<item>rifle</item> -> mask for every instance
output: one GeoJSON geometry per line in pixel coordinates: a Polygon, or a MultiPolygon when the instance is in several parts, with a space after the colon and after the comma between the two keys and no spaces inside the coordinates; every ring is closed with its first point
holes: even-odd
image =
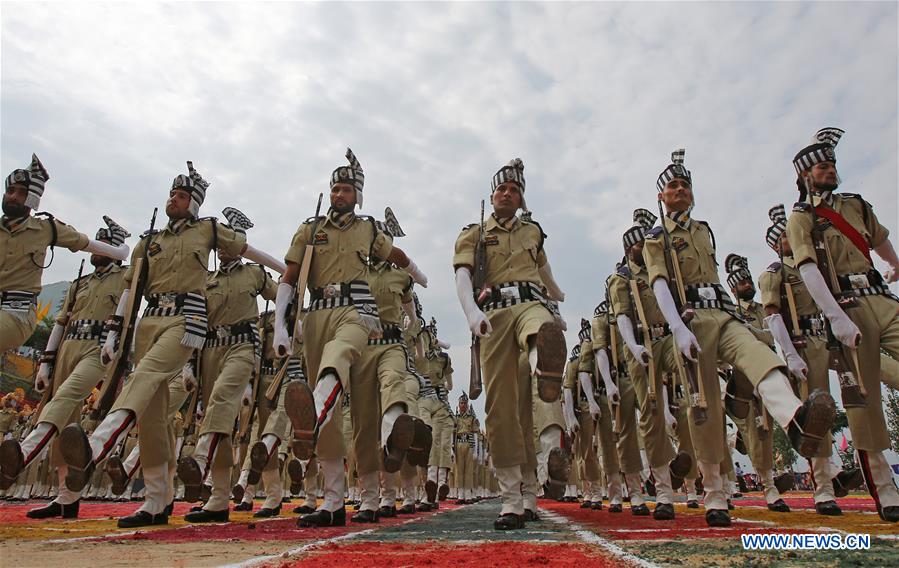
{"type": "Polygon", "coordinates": [[[652,342],[650,330],[641,297],[640,296],[639,287],[636,278],[629,278],[630,289],[633,300],[632,305],[635,309],[641,326],[642,326],[643,344],[649,355],[648,376],[648,390],[651,408],[651,412],[655,414],[657,407],[657,399],[655,390],[656,370],[652,354],[652,342]]]}
{"type": "MultiPolygon", "coordinates": [[[[857,350],[850,348],[851,356],[856,373],[847,361],[844,347],[834,335],[830,321],[826,319],[827,347],[829,354],[829,365],[838,375],[844,408],[867,407],[867,393],[862,380],[857,350]]],[[[811,235],[815,250],[818,264],[831,292],[836,298],[838,303],[844,310],[858,306],[857,300],[853,297],[844,296],[835,269],[830,249],[824,232],[830,223],[825,223],[819,226],[818,219],[815,209],[813,193],[809,191],[810,208],[813,224],[811,235]]]]}
{"type": "MultiPolygon", "coordinates": [[[[259,359],[256,364],[255,373],[253,380],[250,411],[246,420],[241,422],[237,438],[242,444],[244,438],[247,438],[246,442],[249,442],[249,426],[257,409],[258,403],[258,391],[261,384],[261,370],[264,357],[264,347],[267,336],[268,326],[264,324],[259,332],[260,352],[259,359]]],[[[267,313],[269,308],[269,300],[266,300],[264,313],[267,313]]],[[[273,315],[269,315],[266,317],[273,317],[273,315]]]]}
{"type": "Polygon", "coordinates": [[[101,392],[92,410],[91,417],[98,420],[104,418],[114,402],[119,386],[126,372],[130,355],[130,350],[136,328],[136,320],[140,305],[148,281],[149,265],[148,249],[154,233],[158,208],[154,208],[147,237],[144,246],[144,254],[135,260],[128,304],[123,317],[119,347],[114,358],[107,367],[107,378],[102,385],[101,392]]]}
{"type": "MultiPolygon", "coordinates": [[[[613,320],[611,316],[611,307],[606,315],[609,328],[610,355],[612,366],[610,373],[613,383],[618,387],[620,383],[619,376],[620,363],[618,357],[617,325],[613,324],[613,320]]],[[[620,399],[621,395],[619,387],[619,401],[614,404],[609,396],[609,404],[614,413],[613,436],[617,442],[621,432],[621,404],[620,399]]],[[[608,297],[608,289],[607,291],[607,299],[608,297]]]]}
{"type": "MultiPolygon", "coordinates": [[[[799,353],[801,357],[807,344],[801,334],[794,292],[793,291],[793,284],[789,282],[785,271],[783,262],[784,256],[782,240],[778,244],[778,253],[780,264],[780,269],[781,283],[783,291],[782,297],[786,300],[791,327],[790,332],[792,343],[799,353]]],[[[808,398],[808,381],[798,378],[800,394],[804,400],[808,398]]]]}
{"type": "MultiPolygon", "coordinates": [[[[682,320],[690,329],[690,322],[696,314],[686,299],[686,293],[680,268],[678,255],[671,243],[671,238],[665,223],[666,218],[662,209],[662,204],[660,199],[658,205],[663,237],[666,267],[669,277],[669,288],[673,285],[678,293],[673,296],[676,305],[680,311],[682,320]],[[670,280],[673,276],[674,282],[670,280]]],[[[689,391],[690,407],[693,421],[697,426],[706,422],[708,418],[707,407],[700,367],[694,362],[685,358],[675,344],[674,349],[678,370],[684,378],[689,391]]]]}
{"type": "MultiPolygon", "coordinates": [[[[484,202],[482,199],[478,241],[475,250],[474,263],[472,279],[473,288],[476,294],[475,301],[479,308],[482,305],[490,291],[490,287],[486,285],[487,262],[485,235],[484,208],[484,202]]],[[[472,338],[470,350],[471,360],[471,369],[469,389],[470,400],[476,400],[483,390],[480,356],[480,339],[476,334],[472,334],[472,338]]]]}

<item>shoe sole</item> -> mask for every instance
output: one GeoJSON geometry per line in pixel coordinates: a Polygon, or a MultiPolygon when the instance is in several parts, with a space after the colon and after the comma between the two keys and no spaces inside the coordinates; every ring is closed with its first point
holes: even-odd
{"type": "Polygon", "coordinates": [[[449,493],[450,489],[448,485],[444,484],[438,488],[438,501],[445,501],[449,493]]]}
{"type": "Polygon", "coordinates": [[[236,483],[232,488],[233,501],[235,505],[239,505],[242,501],[245,493],[244,487],[236,483]]]}
{"type": "Polygon", "coordinates": [[[425,482],[425,490],[427,499],[429,504],[434,504],[437,500],[438,487],[436,482],[429,480],[425,482]]]}
{"type": "Polygon", "coordinates": [[[317,419],[313,394],[306,383],[299,381],[291,381],[287,386],[284,393],[285,401],[285,409],[292,426],[293,434],[292,448],[294,456],[300,460],[308,460],[312,458],[315,446],[315,428],[317,419]]]}
{"type": "Polygon", "coordinates": [[[184,486],[184,500],[190,503],[193,503],[199,500],[201,490],[202,472],[194,459],[188,457],[181,460],[178,465],[177,470],[177,475],[184,486]]]}
{"type": "Polygon", "coordinates": [[[552,449],[549,454],[547,464],[547,471],[551,480],[561,483],[567,483],[571,473],[571,461],[570,454],[566,453],[563,449],[558,447],[552,449]]]}
{"type": "Polygon", "coordinates": [[[538,357],[536,374],[538,383],[538,395],[541,400],[548,403],[553,403],[558,401],[561,395],[562,385],[562,376],[566,359],[566,346],[563,332],[559,324],[552,322],[545,322],[539,329],[536,339],[536,346],[538,357]]]}
{"type": "Polygon", "coordinates": [[[810,395],[811,404],[807,412],[802,429],[799,447],[796,451],[804,457],[809,458],[814,456],[823,440],[824,436],[829,430],[834,420],[836,409],[834,400],[827,392],[819,391],[810,395]]]}
{"type": "Polygon", "coordinates": [[[860,469],[854,469],[847,475],[840,477],[844,472],[842,472],[835,477],[833,483],[835,496],[841,498],[846,497],[850,491],[860,488],[864,483],[864,477],[860,469]]]}
{"type": "Polygon", "coordinates": [[[669,464],[669,468],[672,476],[679,478],[685,478],[692,466],[692,459],[689,454],[680,451],[676,456],[669,464]]]}
{"type": "Polygon", "coordinates": [[[270,458],[267,448],[264,443],[260,441],[255,443],[252,447],[250,453],[250,468],[248,478],[248,484],[257,485],[261,478],[261,473],[265,468],[270,458]]]}
{"type": "Polygon", "coordinates": [[[69,469],[65,480],[66,486],[70,491],[81,492],[89,480],[89,476],[85,472],[92,460],[92,452],[86,436],[80,426],[73,424],[63,429],[59,436],[59,445],[62,457],[69,469]]]}
{"type": "Polygon", "coordinates": [[[287,472],[289,477],[293,483],[302,483],[304,478],[304,474],[301,462],[295,459],[288,462],[287,472]]]}
{"type": "Polygon", "coordinates": [[[120,456],[112,456],[107,459],[104,470],[112,482],[111,488],[114,495],[118,496],[124,493],[129,481],[120,456]]]}
{"type": "Polygon", "coordinates": [[[407,463],[412,466],[423,467],[427,467],[430,452],[433,441],[430,429],[424,421],[414,417],[415,433],[412,445],[407,451],[406,457],[407,463]]]}
{"type": "Polygon", "coordinates": [[[18,476],[24,468],[24,459],[19,444],[13,439],[3,441],[0,445],[0,472],[3,472],[0,476],[0,490],[8,490],[15,482],[18,476]]]}
{"type": "Polygon", "coordinates": [[[795,481],[792,474],[786,473],[788,474],[783,474],[774,479],[774,484],[780,494],[783,494],[791,490],[795,487],[795,481]]]}
{"type": "Polygon", "coordinates": [[[401,414],[396,420],[389,436],[384,461],[384,468],[387,473],[395,473],[400,470],[407,450],[411,446],[414,439],[415,431],[415,425],[412,417],[407,414],[401,414]]]}

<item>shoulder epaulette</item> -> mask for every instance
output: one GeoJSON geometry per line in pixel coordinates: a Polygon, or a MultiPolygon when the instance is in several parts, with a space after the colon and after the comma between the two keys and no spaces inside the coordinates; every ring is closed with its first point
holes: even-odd
{"type": "Polygon", "coordinates": [[[366,215],[356,215],[356,218],[362,220],[366,221],[375,222],[375,221],[374,217],[366,215]]]}
{"type": "Polygon", "coordinates": [[[211,216],[206,217],[198,218],[197,221],[212,221],[213,223],[218,222],[217,217],[211,216]]]}
{"type": "Polygon", "coordinates": [[[769,265],[766,269],[767,272],[775,273],[779,271],[781,269],[782,263],[779,261],[775,261],[769,265]]]}
{"type": "Polygon", "coordinates": [[[149,229],[145,231],[138,237],[141,239],[154,235],[160,232],[160,229],[155,229],[149,230],[149,229]]]}
{"type": "Polygon", "coordinates": [[[631,276],[631,271],[628,265],[624,264],[623,264],[618,267],[616,274],[617,274],[629,279],[631,276]]]}
{"type": "Polygon", "coordinates": [[[662,234],[663,229],[660,225],[654,227],[645,233],[645,238],[657,238],[662,234]]]}
{"type": "Polygon", "coordinates": [[[703,220],[697,221],[704,226],[709,232],[710,237],[712,246],[714,250],[717,250],[716,242],[714,232],[713,232],[709,223],[703,220]]]}
{"type": "Polygon", "coordinates": [[[792,211],[797,212],[808,212],[812,210],[811,204],[806,202],[796,202],[793,206],[792,211]]]}
{"type": "Polygon", "coordinates": [[[545,240],[548,236],[546,234],[543,230],[541,225],[536,221],[532,219],[522,219],[523,224],[530,224],[536,226],[540,232],[541,238],[545,240]]]}
{"type": "Polygon", "coordinates": [[[304,220],[303,224],[307,224],[320,219],[324,219],[326,217],[322,215],[318,215],[320,216],[313,216],[308,218],[304,220]]]}

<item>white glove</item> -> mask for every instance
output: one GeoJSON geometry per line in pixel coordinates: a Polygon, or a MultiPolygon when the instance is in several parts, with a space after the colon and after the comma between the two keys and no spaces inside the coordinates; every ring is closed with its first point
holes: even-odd
{"type": "Polygon", "coordinates": [[[685,325],[676,307],[670,290],[665,280],[661,278],[657,278],[653,284],[653,291],[662,312],[674,336],[675,344],[679,351],[689,360],[695,362],[696,360],[692,353],[694,349],[698,353],[702,351],[695,336],[685,325]]]}
{"type": "Polygon", "coordinates": [[[798,354],[783,321],[781,314],[776,313],[766,317],[764,321],[775,340],[780,347],[785,359],[789,371],[797,378],[801,380],[807,380],[808,371],[808,367],[804,360],[798,354]]]}
{"type": "Polygon", "coordinates": [[[192,363],[188,361],[184,366],[181,373],[182,383],[187,392],[192,392],[198,387],[198,383],[192,363]]]}
{"type": "Polygon", "coordinates": [[[608,355],[604,349],[600,349],[595,352],[595,360],[600,372],[603,382],[606,387],[607,395],[611,403],[617,404],[619,399],[619,394],[617,388],[612,381],[611,372],[608,355]]]}
{"type": "MultiPolygon", "coordinates": [[[[292,355],[292,343],[286,321],[286,313],[288,306],[294,295],[294,287],[286,283],[279,283],[275,303],[275,319],[274,326],[273,347],[277,356],[281,357],[292,355]]],[[[298,327],[302,327],[298,320],[298,327]]]]}
{"type": "Polygon", "coordinates": [[[589,410],[591,415],[594,420],[598,421],[601,416],[601,407],[595,399],[593,392],[594,390],[592,379],[589,373],[585,372],[578,372],[578,379],[582,390],[588,403],[589,410]]]}
{"type": "Polygon", "coordinates": [[[644,346],[637,343],[636,341],[632,322],[628,316],[624,314],[620,314],[616,318],[619,330],[628,348],[638,363],[645,367],[649,364],[652,354],[644,346]]]}
{"type": "Polygon", "coordinates": [[[572,389],[566,388],[563,391],[563,397],[564,401],[563,408],[563,417],[566,423],[566,429],[573,435],[579,430],[579,424],[576,418],[574,411],[573,394],[572,389]]]}
{"type": "Polygon", "coordinates": [[[452,345],[447,342],[439,339],[437,341],[437,345],[441,348],[445,350],[450,348],[451,346],[452,345]]]}
{"type": "Polygon", "coordinates": [[[555,281],[549,264],[548,262],[538,269],[538,273],[544,285],[546,286],[549,299],[561,302],[565,300],[565,295],[555,281]]]}
{"type": "Polygon", "coordinates": [[[806,262],[799,267],[800,272],[809,293],[830,322],[834,336],[843,344],[851,348],[856,348],[861,340],[861,333],[859,329],[839,306],[828,287],[817,265],[811,262],[806,262]]]}
{"type": "Polygon", "coordinates": [[[610,380],[608,381],[604,381],[607,396],[611,404],[619,404],[620,400],[620,396],[618,387],[610,380]]]}
{"type": "Polygon", "coordinates": [[[428,280],[426,276],[417,266],[410,258],[409,263],[405,270],[409,273],[412,278],[414,282],[420,285],[425,288],[427,288],[428,280]]]}
{"type": "Polygon", "coordinates": [[[252,385],[247,385],[242,397],[242,401],[241,402],[243,406],[250,406],[252,399],[252,385]]]}
{"type": "Polygon", "coordinates": [[[41,363],[35,378],[34,386],[38,393],[43,393],[45,389],[49,387],[49,382],[50,368],[48,363],[41,363]]]}
{"type": "Polygon", "coordinates": [[[281,274],[285,273],[286,265],[282,260],[277,259],[247,243],[246,248],[242,256],[252,261],[256,262],[281,274]]]}
{"type": "Polygon", "coordinates": [[[116,331],[109,331],[107,337],[101,350],[101,362],[105,365],[112,361],[115,357],[116,353],[115,348],[115,344],[117,340],[118,334],[116,331]]]}
{"type": "Polygon", "coordinates": [[[456,272],[456,285],[457,295],[468,323],[469,328],[472,334],[481,337],[489,336],[492,332],[492,328],[487,317],[474,301],[471,275],[468,269],[464,267],[459,267],[456,272]]]}
{"type": "Polygon", "coordinates": [[[123,244],[116,246],[89,238],[87,246],[83,250],[90,253],[97,254],[108,257],[118,261],[123,261],[127,259],[130,249],[128,245],[123,243],[123,244]]]}
{"type": "Polygon", "coordinates": [[[889,266],[884,273],[884,278],[889,285],[899,280],[899,269],[894,266],[889,266]]]}

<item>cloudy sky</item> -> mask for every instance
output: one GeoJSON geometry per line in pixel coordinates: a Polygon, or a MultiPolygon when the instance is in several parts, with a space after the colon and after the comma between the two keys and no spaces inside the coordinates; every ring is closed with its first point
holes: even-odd
{"type": "MultiPolygon", "coordinates": [[[[897,7],[895,3],[459,3],[46,4],[6,2],[2,8],[0,107],[3,173],[26,165],[35,151],[52,175],[41,206],[82,231],[93,233],[106,213],[137,234],[147,227],[153,206],[163,206],[171,181],[190,159],[211,184],[202,213],[217,216],[225,205],[240,208],[256,222],[250,241],[275,255],[283,255],[298,224],[312,214],[316,199],[350,145],[366,171],[365,213],[381,216],[389,204],[409,236],[399,242],[431,279],[422,296],[427,314],[436,316],[456,362],[458,384],[468,383],[467,328],[455,297],[451,266],[453,243],[461,228],[477,219],[479,200],[488,198],[490,177],[507,160],[521,156],[526,166],[528,205],[549,235],[545,248],[567,299],[562,309],[574,332],[580,317],[591,313],[603,294],[603,282],[621,254],[620,237],[635,207],[655,208],[655,181],[674,148],[685,146],[697,197],[696,217],[709,220],[717,236],[720,263],[729,251],[748,255],[756,277],[774,257],[763,241],[769,206],[796,198],[791,158],[820,126],[839,126],[847,131],[837,150],[844,190],[863,193],[894,235],[897,228],[897,7]]],[[[60,251],[44,282],[72,278],[79,256],[60,251]]]]}

